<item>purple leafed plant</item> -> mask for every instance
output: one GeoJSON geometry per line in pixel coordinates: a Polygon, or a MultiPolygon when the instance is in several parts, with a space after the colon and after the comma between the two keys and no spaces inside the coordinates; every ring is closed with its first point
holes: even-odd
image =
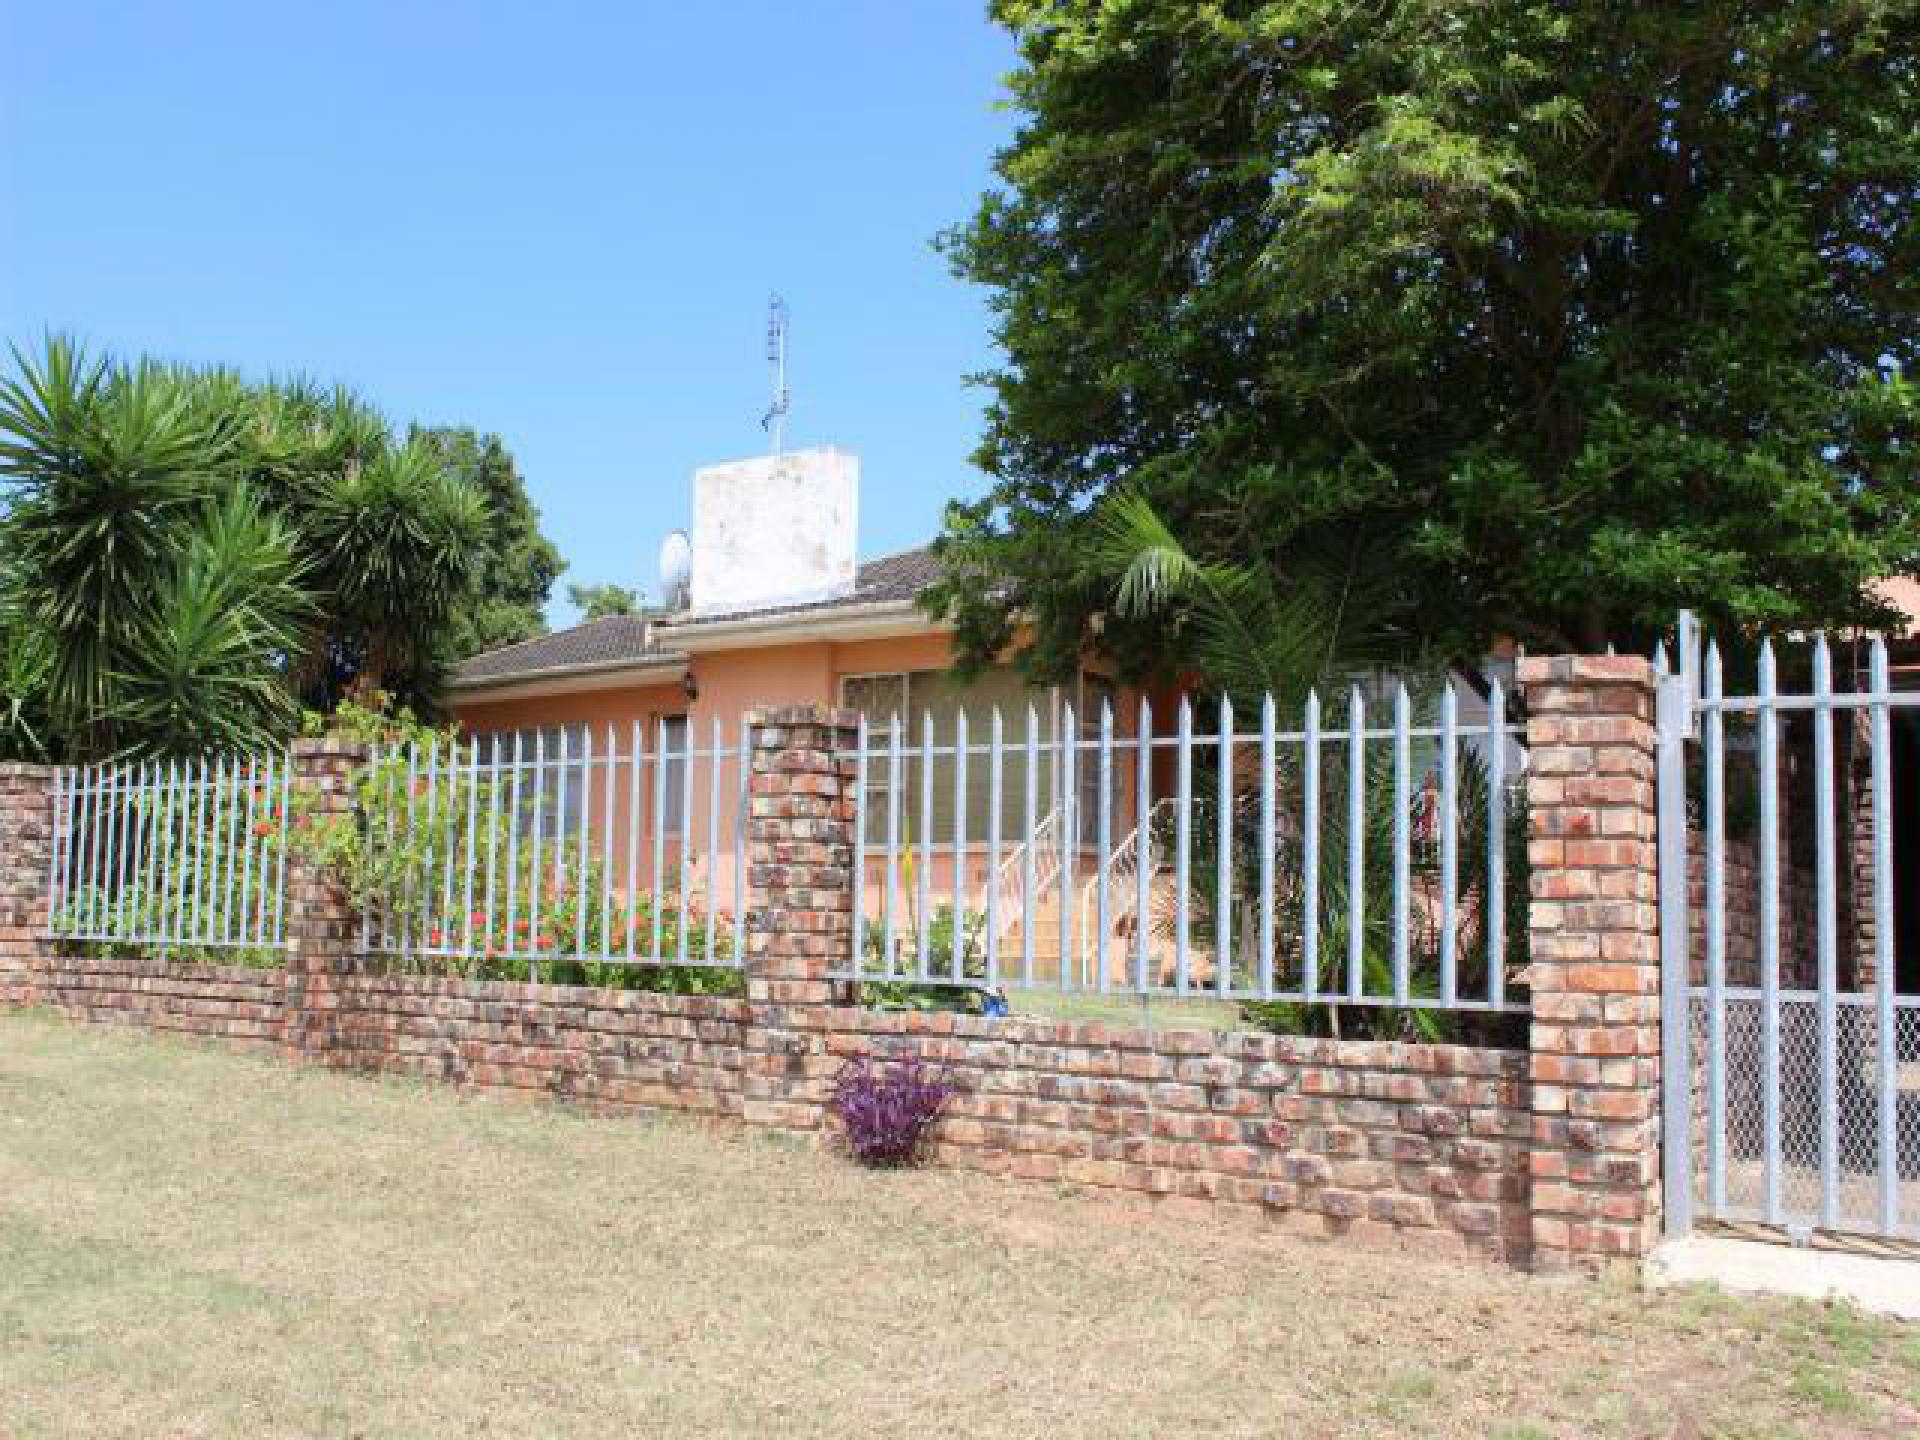
{"type": "Polygon", "coordinates": [[[845,1129],[849,1149],[860,1162],[873,1166],[900,1166],[914,1162],[925,1136],[954,1091],[943,1075],[930,1073],[917,1057],[911,1057],[878,1064],[863,1058],[850,1059],[835,1077],[832,1108],[845,1129]]]}

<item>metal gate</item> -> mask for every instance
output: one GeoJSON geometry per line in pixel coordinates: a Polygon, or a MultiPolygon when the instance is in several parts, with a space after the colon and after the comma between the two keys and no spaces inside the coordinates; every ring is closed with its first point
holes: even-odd
{"type": "Polygon", "coordinates": [[[1911,994],[1920,968],[1900,934],[1920,916],[1920,833],[1905,835],[1915,808],[1895,801],[1920,789],[1911,729],[1920,719],[1920,692],[1895,690],[1884,641],[1817,637],[1738,656],[1700,644],[1689,617],[1681,617],[1677,670],[1660,658],[1658,721],[1664,1152],[1667,1232],[1684,1236],[1698,1220],[1751,1224],[1803,1243],[1815,1232],[1920,1240],[1920,995],[1911,994]]]}

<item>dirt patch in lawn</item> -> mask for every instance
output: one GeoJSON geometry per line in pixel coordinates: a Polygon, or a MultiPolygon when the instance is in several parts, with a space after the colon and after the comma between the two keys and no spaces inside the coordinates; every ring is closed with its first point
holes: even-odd
{"type": "Polygon", "coordinates": [[[675,1122],[586,1118],[552,1106],[471,1100],[430,1085],[368,1081],[17,1013],[0,1023],[0,1436],[520,1436],[683,1435],[1308,1436],[1910,1436],[1920,1425],[1920,1333],[1838,1308],[1539,1280],[1488,1266],[1336,1248],[1237,1225],[1180,1220],[1041,1189],[940,1172],[865,1174],[828,1155],[675,1122]]]}

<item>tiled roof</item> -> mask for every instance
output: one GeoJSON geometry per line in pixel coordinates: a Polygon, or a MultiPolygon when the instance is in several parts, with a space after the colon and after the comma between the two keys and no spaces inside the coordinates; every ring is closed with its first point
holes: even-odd
{"type": "Polygon", "coordinates": [[[463,662],[456,671],[457,681],[490,680],[553,670],[672,658],[657,645],[649,643],[649,622],[638,616],[616,616],[587,621],[569,628],[482,653],[463,662]]]}
{"type": "Polygon", "coordinates": [[[667,628],[688,630],[716,622],[801,613],[848,605],[911,601],[940,577],[942,569],[928,546],[879,557],[858,566],[855,588],[850,593],[829,598],[782,605],[707,612],[670,617],[667,628]]]}
{"type": "Polygon", "coordinates": [[[839,606],[913,600],[940,576],[940,568],[930,549],[924,547],[877,558],[859,566],[854,590],[845,596],[791,605],[648,620],[635,616],[610,617],[591,621],[472,657],[456,667],[456,684],[503,680],[554,671],[677,659],[671,640],[674,630],[692,630],[704,624],[762,616],[798,615],[839,606]]]}

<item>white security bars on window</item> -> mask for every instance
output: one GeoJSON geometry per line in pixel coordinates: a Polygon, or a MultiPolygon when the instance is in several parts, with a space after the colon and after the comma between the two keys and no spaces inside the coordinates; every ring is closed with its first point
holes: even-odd
{"type": "Polygon", "coordinates": [[[716,717],[697,746],[683,717],[664,717],[651,724],[495,733],[456,743],[441,739],[375,752],[368,771],[364,855],[352,885],[362,910],[365,948],[420,968],[484,971],[510,977],[608,981],[616,970],[639,966],[738,966],[745,949],[746,827],[750,762],[745,724],[729,739],[716,717]]]}
{"type": "Polygon", "coordinates": [[[1189,701],[1158,721],[1145,699],[1130,717],[1103,703],[1091,725],[1076,721],[1071,705],[1053,727],[1032,710],[1010,722],[997,710],[940,727],[926,714],[914,736],[899,721],[861,722],[852,761],[856,782],[855,871],[860,889],[850,950],[834,975],[850,981],[1204,996],[1241,1000],[1520,1012],[1526,1002],[1507,993],[1508,944],[1526,942],[1520,886],[1510,886],[1509,847],[1525,845],[1519,726],[1508,723],[1500,684],[1462,691],[1449,681],[1419,703],[1404,685],[1351,687],[1331,705],[1310,694],[1290,729],[1267,696],[1249,725],[1223,700],[1202,721],[1189,701]],[[968,810],[969,778],[985,771],[985,803],[968,810]],[[1368,724],[1383,705],[1391,723],[1368,724]]]}
{"type": "Polygon", "coordinates": [[[48,933],[55,938],[169,950],[246,950],[278,948],[284,941],[286,862],[290,820],[290,765],[285,753],[165,761],[111,762],[55,771],[54,814],[48,933]]]}

